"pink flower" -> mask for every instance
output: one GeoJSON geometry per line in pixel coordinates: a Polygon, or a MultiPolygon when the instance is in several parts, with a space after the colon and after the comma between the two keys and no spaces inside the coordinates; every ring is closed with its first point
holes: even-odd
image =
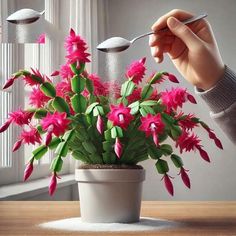
{"type": "Polygon", "coordinates": [[[67,55],[66,58],[68,59],[68,63],[71,64],[72,64],[78,61],[78,62],[82,63],[89,62],[91,61],[87,58],[90,54],[86,52],[87,48],[87,46],[84,40],[78,35],[77,36],[72,28],[70,31],[70,34],[66,39],[65,45],[64,45],[67,51],[67,55]]]}
{"type": "Polygon", "coordinates": [[[171,181],[169,176],[166,174],[163,176],[165,186],[170,195],[174,196],[172,195],[174,195],[174,190],[173,185],[171,181]]]}
{"type": "Polygon", "coordinates": [[[119,138],[116,138],[114,149],[115,152],[118,158],[120,158],[122,154],[123,149],[122,144],[123,143],[121,143],[119,138]]]}
{"type": "Polygon", "coordinates": [[[46,35],[47,34],[43,33],[41,34],[40,34],[36,41],[36,43],[43,44],[45,44],[45,39],[46,35]]]}
{"type": "Polygon", "coordinates": [[[54,193],[56,189],[57,185],[57,178],[61,179],[59,178],[61,177],[57,176],[56,172],[53,172],[50,182],[49,187],[49,193],[51,197],[54,193]]]}
{"type": "Polygon", "coordinates": [[[53,76],[57,76],[61,73],[57,70],[56,70],[51,74],[52,78],[53,76]]]}
{"type": "Polygon", "coordinates": [[[41,143],[41,137],[37,129],[35,128],[30,128],[30,130],[26,131],[27,130],[23,130],[20,136],[20,140],[24,141],[22,142],[26,144],[31,144],[35,145],[35,143],[41,143]]]}
{"type": "Polygon", "coordinates": [[[64,134],[67,129],[70,122],[71,121],[67,119],[67,115],[64,111],[63,113],[56,112],[53,114],[48,113],[46,117],[44,117],[41,121],[42,129],[46,131],[48,131],[48,133],[52,133],[56,136],[58,137],[63,134],[64,134]]]}
{"type": "Polygon", "coordinates": [[[192,134],[192,135],[188,133],[185,131],[183,131],[181,135],[178,138],[176,142],[176,147],[179,147],[180,149],[180,153],[182,153],[184,151],[188,152],[198,150],[200,154],[200,155],[205,161],[210,162],[210,159],[206,151],[202,149],[202,145],[201,147],[200,142],[201,141],[196,135],[192,134]]]}
{"type": "Polygon", "coordinates": [[[180,171],[179,175],[180,173],[183,183],[189,188],[191,188],[191,185],[189,177],[187,173],[187,169],[186,171],[183,167],[181,167],[180,171]]]}
{"type": "Polygon", "coordinates": [[[107,96],[108,94],[105,86],[102,82],[100,77],[98,75],[94,74],[90,74],[88,78],[93,82],[94,90],[94,95],[97,96],[107,96]]]}
{"type": "Polygon", "coordinates": [[[19,110],[12,112],[9,114],[10,118],[9,117],[8,122],[15,123],[15,124],[20,126],[27,125],[29,124],[34,113],[33,112],[25,111],[21,110],[23,109],[19,109],[19,110]]]}
{"type": "Polygon", "coordinates": [[[62,81],[56,84],[56,92],[57,96],[64,97],[66,97],[66,95],[69,95],[67,94],[72,92],[71,85],[71,83],[65,80],[63,81],[62,81]]]}
{"type": "Polygon", "coordinates": [[[147,134],[145,135],[148,136],[152,135],[153,139],[154,142],[157,147],[159,144],[158,138],[158,134],[162,133],[164,129],[164,124],[161,119],[161,115],[160,114],[154,115],[148,114],[147,116],[143,117],[141,117],[141,124],[139,128],[139,130],[143,131],[147,134]]]}
{"type": "Polygon", "coordinates": [[[105,88],[105,96],[109,96],[107,95],[114,97],[116,99],[118,99],[120,96],[120,92],[121,88],[119,84],[115,82],[107,82],[103,83],[103,84],[105,88]]]}
{"type": "Polygon", "coordinates": [[[162,92],[161,96],[162,102],[167,108],[167,112],[170,112],[173,108],[173,110],[177,110],[178,107],[182,108],[183,103],[184,103],[188,100],[192,103],[196,103],[196,102],[192,95],[188,94],[186,90],[187,89],[179,88],[172,88],[171,91],[162,92]]]}
{"type": "Polygon", "coordinates": [[[184,115],[183,111],[182,113],[181,111],[179,114],[175,116],[175,119],[178,120],[178,123],[183,129],[189,131],[187,130],[192,130],[193,128],[198,127],[198,125],[193,119],[197,118],[192,114],[184,115]]]}
{"type": "Polygon", "coordinates": [[[104,123],[102,117],[99,115],[98,114],[96,126],[99,133],[102,134],[104,130],[104,123]]]}
{"type": "Polygon", "coordinates": [[[25,181],[29,178],[33,171],[33,163],[31,160],[27,165],[24,171],[24,181],[25,181]]]}
{"type": "Polygon", "coordinates": [[[146,69],[144,65],[145,64],[146,58],[143,58],[137,61],[135,61],[127,68],[126,73],[126,77],[130,79],[132,79],[133,82],[137,84],[139,84],[142,80],[145,74],[145,71],[146,69]]]}
{"type": "Polygon", "coordinates": [[[48,97],[40,90],[39,86],[32,88],[32,91],[29,97],[29,104],[38,108],[43,107],[50,99],[50,97],[48,97]]]}
{"type": "Polygon", "coordinates": [[[110,121],[112,121],[112,122],[114,126],[118,126],[124,129],[126,129],[131,121],[135,118],[130,114],[131,108],[127,107],[125,107],[122,103],[116,106],[114,105],[110,105],[110,111],[107,116],[110,121]]]}
{"type": "Polygon", "coordinates": [[[32,68],[31,67],[32,73],[33,74],[27,74],[23,76],[23,79],[27,85],[31,86],[38,85],[44,82],[45,82],[45,76],[40,73],[38,69],[35,69],[35,70],[32,68]],[[38,79],[33,78],[35,77],[38,77],[38,79]]]}
{"type": "Polygon", "coordinates": [[[66,64],[65,65],[61,65],[60,70],[60,72],[59,72],[62,78],[67,79],[71,79],[74,75],[73,71],[71,69],[70,65],[66,64]]]}
{"type": "Polygon", "coordinates": [[[141,93],[142,89],[141,88],[137,88],[131,93],[133,94],[131,94],[127,97],[128,101],[129,104],[139,100],[141,99],[141,93]]]}

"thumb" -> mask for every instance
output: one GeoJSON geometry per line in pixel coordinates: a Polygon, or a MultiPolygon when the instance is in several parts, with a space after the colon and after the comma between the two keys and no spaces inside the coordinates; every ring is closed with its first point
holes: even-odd
{"type": "Polygon", "coordinates": [[[183,41],[189,49],[195,45],[196,46],[200,44],[200,40],[191,30],[191,29],[184,24],[180,22],[180,21],[173,17],[169,17],[167,21],[167,24],[169,28],[172,33],[183,41]]]}

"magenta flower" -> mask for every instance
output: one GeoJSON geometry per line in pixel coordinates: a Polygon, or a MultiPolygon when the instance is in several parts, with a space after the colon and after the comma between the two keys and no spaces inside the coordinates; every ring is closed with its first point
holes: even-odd
{"type": "Polygon", "coordinates": [[[170,195],[174,196],[172,195],[174,195],[174,190],[173,185],[171,181],[169,176],[166,174],[163,176],[165,186],[170,195]]]}
{"type": "Polygon", "coordinates": [[[102,134],[104,130],[104,123],[102,117],[99,115],[98,114],[97,120],[96,127],[99,133],[102,134]]]}
{"type": "Polygon", "coordinates": [[[42,129],[48,132],[48,135],[52,135],[53,134],[58,137],[63,134],[64,134],[67,129],[70,122],[71,121],[67,119],[67,115],[64,111],[63,113],[56,112],[53,114],[48,113],[46,117],[44,117],[41,121],[42,129]]]}
{"type": "Polygon", "coordinates": [[[108,92],[104,84],[99,76],[95,74],[91,74],[87,77],[93,82],[94,90],[94,95],[97,96],[106,96],[108,95],[107,91],[108,92]]]}
{"type": "Polygon", "coordinates": [[[132,79],[132,80],[135,84],[139,84],[142,80],[145,74],[146,69],[144,65],[146,60],[145,56],[144,58],[141,59],[130,64],[130,65],[127,69],[125,74],[128,79],[132,79]]]}
{"type": "Polygon", "coordinates": [[[66,97],[66,95],[69,95],[67,94],[72,92],[71,85],[71,83],[65,80],[62,81],[56,84],[56,95],[62,97],[66,97]]]}
{"type": "Polygon", "coordinates": [[[128,101],[129,105],[130,104],[141,99],[141,90],[143,89],[139,88],[137,88],[131,93],[133,94],[131,94],[127,97],[128,101]]]}
{"type": "Polygon", "coordinates": [[[11,118],[7,119],[11,121],[11,123],[15,123],[15,124],[20,126],[27,125],[29,124],[31,120],[34,113],[33,112],[25,111],[21,109],[18,110],[13,112],[12,111],[9,115],[10,117],[11,118]]]}
{"type": "Polygon", "coordinates": [[[59,72],[62,78],[67,79],[71,79],[74,75],[73,71],[71,69],[70,65],[66,64],[62,65],[61,64],[60,70],[59,72]]]}
{"type": "Polygon", "coordinates": [[[183,128],[181,129],[187,130],[185,131],[191,130],[196,127],[198,127],[198,124],[192,120],[195,118],[197,118],[192,114],[184,115],[183,111],[182,113],[181,111],[179,114],[175,116],[175,119],[178,120],[178,124],[183,128]]]}
{"type": "Polygon", "coordinates": [[[35,86],[37,87],[32,88],[32,91],[29,97],[29,104],[37,108],[43,107],[50,99],[50,97],[48,97],[40,90],[39,86],[35,86]]]}
{"type": "Polygon", "coordinates": [[[31,160],[27,165],[24,171],[24,181],[25,181],[29,178],[33,171],[33,163],[31,160]]]}
{"type": "Polygon", "coordinates": [[[57,178],[61,179],[59,178],[61,177],[57,176],[57,173],[55,172],[53,172],[50,182],[49,187],[49,193],[51,197],[54,193],[56,189],[57,185],[57,178]]]}
{"type": "Polygon", "coordinates": [[[200,154],[200,155],[205,161],[210,162],[210,159],[206,151],[202,149],[202,145],[201,147],[200,142],[201,141],[196,135],[187,133],[186,131],[183,131],[181,135],[178,138],[176,142],[176,147],[179,147],[180,149],[180,153],[182,153],[184,151],[188,152],[198,150],[200,154]]]}
{"type": "Polygon", "coordinates": [[[114,126],[118,126],[124,129],[128,129],[127,128],[129,124],[134,118],[130,113],[131,109],[132,108],[126,107],[121,103],[122,104],[116,105],[118,106],[112,105],[110,105],[110,111],[107,116],[110,121],[112,121],[112,122],[114,126]]]}
{"type": "Polygon", "coordinates": [[[118,99],[120,96],[120,92],[121,88],[119,84],[115,82],[107,82],[103,83],[103,84],[105,88],[105,93],[107,97],[108,95],[114,97],[112,98],[118,99]]]}
{"type": "Polygon", "coordinates": [[[7,130],[10,125],[12,121],[13,120],[9,119],[0,127],[0,133],[1,133],[7,130]]]}
{"type": "Polygon", "coordinates": [[[186,89],[180,88],[172,88],[170,91],[162,92],[161,99],[162,99],[162,103],[167,107],[167,112],[170,112],[173,108],[173,110],[177,110],[178,107],[182,108],[183,103],[184,103],[188,100],[192,103],[196,103],[196,101],[193,96],[188,93],[187,93],[186,89]]]}
{"type": "Polygon", "coordinates": [[[36,43],[41,44],[45,44],[45,39],[46,35],[47,34],[43,33],[41,34],[40,34],[36,40],[36,43]]]}
{"type": "Polygon", "coordinates": [[[122,154],[123,149],[122,144],[123,143],[121,143],[119,138],[116,138],[114,148],[114,150],[118,158],[120,158],[122,154]]]}
{"type": "Polygon", "coordinates": [[[90,54],[86,52],[87,48],[87,46],[84,40],[78,35],[76,35],[73,29],[70,30],[70,34],[66,39],[65,46],[67,53],[67,54],[66,58],[68,59],[68,63],[71,64],[75,63],[76,62],[84,63],[86,62],[90,62],[89,58],[87,57],[91,55],[90,54]]]}
{"type": "Polygon", "coordinates": [[[189,177],[187,173],[187,169],[186,171],[183,167],[181,167],[180,171],[179,175],[180,173],[183,183],[189,188],[191,188],[191,185],[189,177]]]}
{"type": "Polygon", "coordinates": [[[38,69],[35,69],[31,68],[32,72],[32,74],[28,74],[23,76],[23,79],[27,85],[31,86],[38,85],[41,83],[31,77],[33,76],[31,75],[36,76],[40,78],[42,82],[45,82],[45,76],[40,73],[38,69]]]}
{"type": "Polygon", "coordinates": [[[7,80],[3,87],[3,89],[6,89],[13,85],[13,84],[15,80],[14,76],[13,78],[12,76],[11,78],[7,80]]]}
{"type": "Polygon", "coordinates": [[[165,126],[161,119],[161,115],[160,114],[154,115],[148,114],[147,116],[143,117],[141,117],[141,124],[139,128],[139,130],[144,131],[147,137],[151,135],[152,135],[153,139],[154,142],[157,147],[159,144],[158,138],[158,134],[161,134],[164,130],[164,126],[165,126]]]}

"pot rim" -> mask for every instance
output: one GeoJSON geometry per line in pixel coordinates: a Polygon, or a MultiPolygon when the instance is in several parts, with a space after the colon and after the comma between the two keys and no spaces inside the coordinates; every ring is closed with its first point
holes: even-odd
{"type": "Polygon", "coordinates": [[[143,182],[145,179],[145,170],[143,169],[76,169],[75,172],[75,180],[79,182],[143,182]]]}

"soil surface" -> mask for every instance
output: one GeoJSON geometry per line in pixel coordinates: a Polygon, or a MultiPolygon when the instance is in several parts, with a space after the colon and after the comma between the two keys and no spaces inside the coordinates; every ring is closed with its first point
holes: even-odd
{"type": "Polygon", "coordinates": [[[143,169],[143,167],[139,165],[124,165],[126,164],[117,165],[101,164],[83,164],[79,166],[79,169],[143,169]]]}

